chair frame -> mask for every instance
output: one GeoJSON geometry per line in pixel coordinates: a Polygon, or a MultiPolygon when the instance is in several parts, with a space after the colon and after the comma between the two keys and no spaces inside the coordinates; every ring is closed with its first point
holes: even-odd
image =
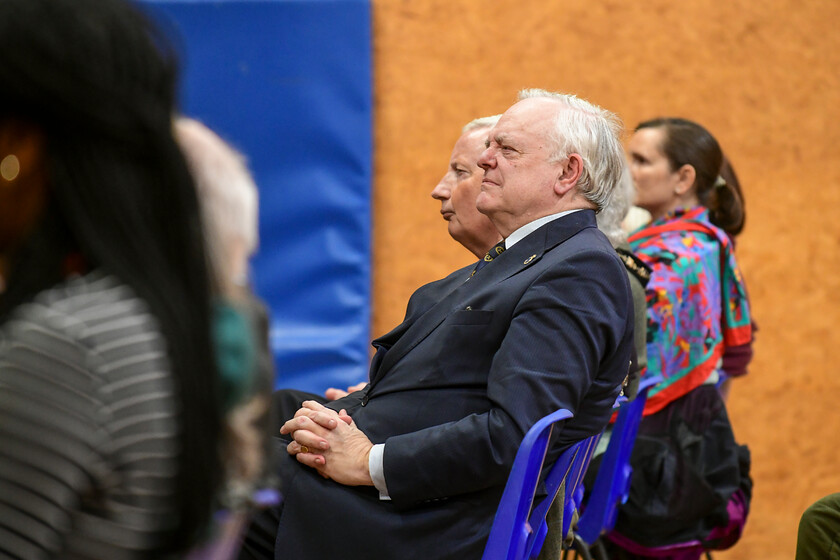
{"type": "Polygon", "coordinates": [[[605,452],[589,497],[574,531],[574,550],[586,560],[591,560],[593,550],[597,558],[607,560],[606,552],[600,538],[615,526],[619,506],[627,501],[629,495],[632,470],[630,459],[649,390],[663,379],[659,375],[642,381],[635,399],[622,404],[618,412],[609,443],[605,452]]]}
{"type": "Polygon", "coordinates": [[[561,488],[565,487],[564,496],[563,534],[569,534],[576,507],[575,495],[601,434],[597,434],[574,444],[562,453],[551,467],[544,483],[547,496],[532,508],[554,424],[573,417],[570,411],[562,409],[543,417],[528,431],[520,445],[499,506],[493,524],[483,556],[483,560],[523,560],[536,557],[541,550],[547,531],[546,516],[551,505],[561,488]]]}

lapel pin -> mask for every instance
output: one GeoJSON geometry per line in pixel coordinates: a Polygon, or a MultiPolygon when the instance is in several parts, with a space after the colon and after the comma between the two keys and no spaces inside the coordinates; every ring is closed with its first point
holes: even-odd
{"type": "Polygon", "coordinates": [[[527,258],[523,263],[525,265],[529,264],[532,260],[536,258],[536,255],[534,254],[527,258]]]}

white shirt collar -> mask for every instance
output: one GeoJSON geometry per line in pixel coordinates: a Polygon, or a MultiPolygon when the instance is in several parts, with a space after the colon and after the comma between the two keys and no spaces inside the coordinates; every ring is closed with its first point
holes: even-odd
{"type": "Polygon", "coordinates": [[[515,244],[540,227],[554,220],[582,209],[573,209],[546,216],[533,221],[519,228],[510,234],[505,240],[505,250],[509,249],[515,244]]]}

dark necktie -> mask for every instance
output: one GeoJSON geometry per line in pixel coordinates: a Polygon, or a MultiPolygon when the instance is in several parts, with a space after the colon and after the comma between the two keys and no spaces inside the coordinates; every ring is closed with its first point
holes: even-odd
{"type": "Polygon", "coordinates": [[[505,251],[505,244],[504,240],[502,240],[488,251],[482,260],[479,261],[474,269],[471,274],[471,277],[477,273],[481,269],[492,261],[492,260],[505,251]]]}

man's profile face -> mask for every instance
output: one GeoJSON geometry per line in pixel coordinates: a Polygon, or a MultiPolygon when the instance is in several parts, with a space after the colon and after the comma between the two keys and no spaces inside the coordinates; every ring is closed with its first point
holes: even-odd
{"type": "Polygon", "coordinates": [[[562,166],[557,162],[548,161],[554,149],[550,136],[557,110],[562,110],[556,101],[544,98],[532,98],[518,102],[505,112],[495,127],[489,132],[485,150],[477,162],[484,170],[484,176],[476,203],[478,210],[487,215],[505,237],[526,223],[553,212],[555,202],[554,183],[562,173],[562,166]]]}
{"type": "Polygon", "coordinates": [[[486,127],[466,132],[458,139],[452,151],[448,170],[432,192],[432,197],[441,201],[441,214],[448,223],[448,230],[451,237],[472,251],[477,247],[482,256],[500,237],[494,226],[487,217],[479,212],[476,207],[476,199],[479,193],[484,172],[477,164],[478,158],[485,149],[485,141],[490,128],[486,127]]]}

